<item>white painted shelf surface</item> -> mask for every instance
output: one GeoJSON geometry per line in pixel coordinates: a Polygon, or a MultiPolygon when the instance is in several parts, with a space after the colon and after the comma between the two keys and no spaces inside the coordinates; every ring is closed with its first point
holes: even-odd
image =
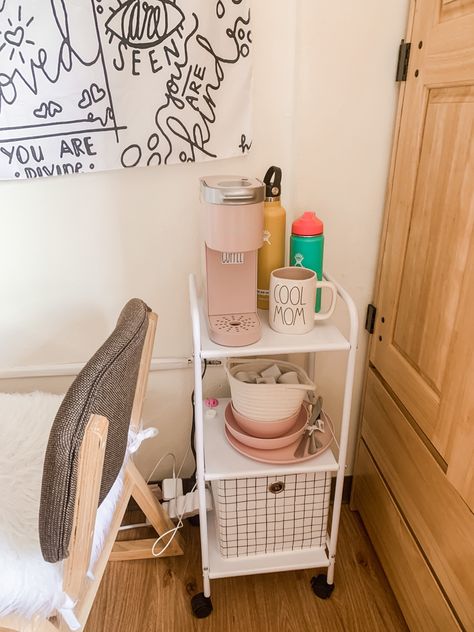
{"type": "Polygon", "coordinates": [[[288,465],[274,465],[256,461],[243,455],[234,449],[228,442],[225,436],[224,429],[225,425],[224,416],[225,408],[231,399],[224,398],[219,400],[219,406],[214,409],[217,413],[215,417],[209,419],[204,412],[204,452],[205,470],[204,475],[206,481],[219,480],[227,478],[247,478],[251,477],[292,474],[323,471],[330,471],[337,472],[338,464],[330,448],[314,458],[288,465]]]}
{"type": "Polygon", "coordinates": [[[262,338],[256,343],[243,347],[225,347],[213,342],[209,337],[206,317],[203,308],[203,302],[199,300],[201,349],[201,358],[209,360],[230,357],[239,357],[258,356],[295,353],[302,353],[328,351],[346,351],[350,349],[350,344],[337,327],[323,320],[315,325],[312,331],[307,334],[301,335],[281,334],[271,329],[268,323],[268,311],[258,310],[259,317],[262,325],[262,338]]]}

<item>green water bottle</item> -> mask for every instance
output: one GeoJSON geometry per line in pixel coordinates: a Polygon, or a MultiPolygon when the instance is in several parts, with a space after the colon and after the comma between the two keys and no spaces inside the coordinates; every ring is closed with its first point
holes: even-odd
{"type": "MultiPolygon", "coordinates": [[[[298,266],[308,268],[316,272],[318,280],[322,280],[323,266],[324,237],[323,232],[323,222],[311,211],[307,211],[292,223],[292,231],[290,239],[290,266],[298,266]]],[[[319,313],[321,304],[321,290],[317,289],[315,311],[319,313]]]]}

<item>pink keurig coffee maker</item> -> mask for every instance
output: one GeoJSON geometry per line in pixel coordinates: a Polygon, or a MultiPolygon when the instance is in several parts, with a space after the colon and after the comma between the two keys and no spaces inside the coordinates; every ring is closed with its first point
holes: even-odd
{"type": "Polygon", "coordinates": [[[214,342],[226,346],[248,346],[261,338],[261,326],[257,311],[257,253],[263,242],[263,206],[265,190],[264,184],[257,179],[237,176],[210,176],[201,178],[201,200],[203,204],[206,258],[207,304],[209,335],[214,342]]]}

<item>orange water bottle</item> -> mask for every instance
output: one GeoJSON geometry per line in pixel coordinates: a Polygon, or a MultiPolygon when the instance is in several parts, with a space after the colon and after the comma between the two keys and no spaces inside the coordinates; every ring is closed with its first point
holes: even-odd
{"type": "Polygon", "coordinates": [[[282,170],[278,167],[271,165],[264,178],[265,190],[264,213],[264,237],[263,244],[258,253],[257,298],[257,306],[261,309],[269,309],[269,295],[270,275],[272,271],[285,265],[286,213],[280,202],[282,170]]]}

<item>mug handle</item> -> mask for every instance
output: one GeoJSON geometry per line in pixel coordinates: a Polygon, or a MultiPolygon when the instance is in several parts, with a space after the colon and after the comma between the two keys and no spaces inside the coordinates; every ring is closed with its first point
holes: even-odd
{"type": "Polygon", "coordinates": [[[330,317],[333,313],[336,305],[337,297],[337,290],[334,284],[331,282],[323,280],[319,281],[318,279],[316,288],[319,289],[325,287],[329,288],[332,293],[331,303],[327,311],[314,314],[314,321],[324,320],[330,317]]]}

